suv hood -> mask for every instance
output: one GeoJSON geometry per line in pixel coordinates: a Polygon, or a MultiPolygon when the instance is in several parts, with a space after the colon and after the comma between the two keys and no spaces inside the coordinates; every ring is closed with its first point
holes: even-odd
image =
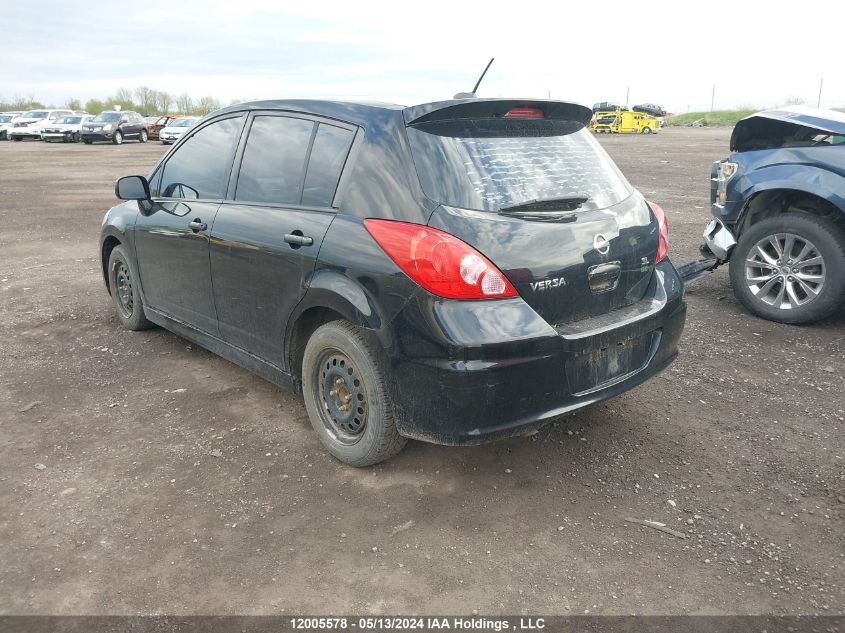
{"type": "Polygon", "coordinates": [[[741,120],[736,125],[731,136],[730,150],[739,152],[757,149],[773,149],[783,145],[775,139],[794,136],[798,132],[806,130],[808,134],[816,133],[823,134],[845,135],[845,113],[832,110],[815,108],[806,106],[793,106],[758,112],[741,120]]]}

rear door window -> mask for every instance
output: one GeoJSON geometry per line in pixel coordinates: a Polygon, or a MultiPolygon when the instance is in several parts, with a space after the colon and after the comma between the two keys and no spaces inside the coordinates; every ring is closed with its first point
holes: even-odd
{"type": "Polygon", "coordinates": [[[355,135],[354,131],[332,125],[320,123],[315,137],[309,160],[302,196],[301,204],[307,206],[330,207],[332,203],[341,173],[355,135]]]}
{"type": "Polygon", "coordinates": [[[243,155],[236,187],[235,200],[249,202],[272,204],[299,204],[301,195],[307,155],[315,125],[313,121],[283,116],[259,115],[254,118],[243,155]]]}
{"type": "Polygon", "coordinates": [[[581,123],[562,120],[534,119],[479,119],[423,123],[407,128],[414,161],[424,192],[434,201],[454,207],[494,212],[500,209],[530,202],[584,195],[587,199],[581,210],[600,209],[615,205],[632,194],[631,186],[592,135],[581,123]]]}

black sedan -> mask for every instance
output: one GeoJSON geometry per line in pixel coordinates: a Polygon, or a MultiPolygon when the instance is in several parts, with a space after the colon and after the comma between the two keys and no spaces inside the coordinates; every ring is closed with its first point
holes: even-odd
{"type": "Polygon", "coordinates": [[[668,233],[664,211],[635,191],[587,130],[591,109],[566,102],[466,99],[407,107],[331,101],[269,101],[231,106],[208,117],[183,137],[146,177],[129,175],[116,182],[116,195],[126,201],[107,212],[100,235],[102,270],[121,322],[132,331],[160,324],[280,385],[301,391],[313,426],[332,455],[353,466],[371,465],[398,453],[408,437],[443,444],[475,444],[525,433],[561,415],[622,393],[656,374],[674,360],[686,315],[682,283],[668,257],[668,233]]]}

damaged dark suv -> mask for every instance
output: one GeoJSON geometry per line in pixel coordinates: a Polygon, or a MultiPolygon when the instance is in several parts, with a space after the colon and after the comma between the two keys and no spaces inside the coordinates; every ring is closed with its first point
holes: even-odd
{"type": "Polygon", "coordinates": [[[730,144],[732,153],[728,158],[714,163],[711,170],[711,198],[713,219],[705,229],[703,253],[715,256],[717,265],[730,261],[730,279],[735,295],[752,312],[764,318],[785,323],[805,323],[828,317],[845,306],[845,113],[800,106],[760,112],[742,120],[734,128],[730,144]]]}
{"type": "Polygon", "coordinates": [[[565,102],[465,99],[409,107],[332,101],[266,101],[227,107],[192,127],[146,178],[132,175],[116,182],[116,195],[126,201],[107,212],[100,239],[102,270],[120,321],[132,331],[159,324],[281,385],[302,391],[310,422],[331,453],[344,462],[362,467],[397,454],[408,437],[443,444],[474,444],[524,433],[565,413],[619,394],[655,375],[675,359],[685,317],[683,285],[668,257],[668,231],[663,211],[634,190],[587,129],[591,109],[565,102]]]}

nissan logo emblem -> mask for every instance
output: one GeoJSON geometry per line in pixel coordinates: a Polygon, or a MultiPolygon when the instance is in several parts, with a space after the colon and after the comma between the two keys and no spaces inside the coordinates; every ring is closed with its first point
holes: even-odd
{"type": "Polygon", "coordinates": [[[597,234],[594,238],[593,245],[594,249],[598,252],[603,255],[607,254],[609,252],[610,244],[609,240],[605,236],[601,234],[597,234]]]}

